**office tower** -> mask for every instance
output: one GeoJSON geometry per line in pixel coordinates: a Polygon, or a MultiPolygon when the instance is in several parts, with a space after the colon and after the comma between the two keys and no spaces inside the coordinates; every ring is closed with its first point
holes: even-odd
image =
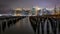
{"type": "Polygon", "coordinates": [[[60,13],[60,6],[59,8],[59,15],[60,13]]]}
{"type": "Polygon", "coordinates": [[[32,15],[34,15],[36,14],[36,9],[34,8],[32,8],[32,13],[31,11],[32,15]]]}
{"type": "Polygon", "coordinates": [[[42,9],[41,13],[42,11],[42,15],[51,15],[51,11],[50,11],[45,8],[43,9],[42,9]]]}
{"type": "Polygon", "coordinates": [[[41,14],[41,10],[38,10],[37,15],[40,16],[41,14]]]}
{"type": "Polygon", "coordinates": [[[43,10],[42,8],[42,15],[46,15],[47,13],[47,11],[45,7],[43,10]]]}
{"type": "Polygon", "coordinates": [[[56,4],[55,6],[54,11],[55,15],[57,13],[56,10],[56,4]]]}
{"type": "Polygon", "coordinates": [[[20,14],[22,10],[21,8],[16,8],[18,9],[14,9],[12,13],[13,13],[14,16],[20,16],[20,14]]]}

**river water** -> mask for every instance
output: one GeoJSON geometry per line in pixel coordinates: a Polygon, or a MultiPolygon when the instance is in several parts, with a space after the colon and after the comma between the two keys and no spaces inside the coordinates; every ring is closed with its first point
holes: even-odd
{"type": "MultiPolygon", "coordinates": [[[[23,19],[18,21],[16,24],[12,25],[8,28],[9,27],[6,27],[4,33],[2,30],[1,34],[34,34],[34,32],[29,21],[29,18],[27,17],[23,19]]],[[[0,21],[1,21],[1,20],[0,19],[0,21]]]]}
{"type": "MultiPolygon", "coordinates": [[[[29,17],[26,17],[26,18],[20,20],[14,24],[16,24],[10,25],[10,27],[7,26],[7,24],[5,29],[4,32],[2,31],[2,27],[0,31],[1,31],[1,34],[35,34],[35,32],[34,32],[34,28],[33,28],[34,26],[32,27],[31,23],[30,23],[29,17]]],[[[38,29],[37,30],[39,29],[40,31],[39,32],[40,32],[40,34],[48,34],[48,32],[47,31],[49,30],[49,34],[54,34],[55,32],[53,32],[53,30],[55,31],[54,29],[56,28],[56,34],[60,34],[60,33],[58,33],[58,30],[60,30],[59,27],[58,27],[59,25],[58,26],[56,25],[56,26],[54,24],[59,23],[60,24],[60,23],[59,23],[60,21],[57,21],[56,23],[55,19],[45,19],[45,21],[43,20],[41,21],[39,20],[38,22],[39,22],[40,24],[39,24],[40,26],[39,26],[40,28],[37,27],[38,29]],[[50,20],[54,20],[51,22],[50,20]],[[51,27],[54,26],[55,28],[51,27]],[[44,23],[44,25],[41,24],[44,23]],[[42,26],[44,27],[42,28],[42,26]],[[47,29],[47,28],[49,28],[47,29]],[[41,22],[41,23],[40,22],[41,22]],[[57,26],[57,27],[56,27],[57,26]],[[44,32],[43,32],[44,31],[44,32]]],[[[2,23],[3,20],[0,20],[0,25],[2,23]]],[[[34,20],[35,18],[32,20],[35,23],[34,20]]],[[[37,32],[36,34],[38,33],[38,31],[36,31],[37,32]]],[[[60,19],[59,19],[60,20],[60,19]]]]}

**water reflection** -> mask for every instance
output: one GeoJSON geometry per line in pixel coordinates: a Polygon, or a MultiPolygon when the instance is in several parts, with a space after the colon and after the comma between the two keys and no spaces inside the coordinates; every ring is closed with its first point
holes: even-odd
{"type": "Polygon", "coordinates": [[[1,32],[1,24],[0,26],[0,34],[1,32]]]}
{"type": "Polygon", "coordinates": [[[30,17],[30,21],[33,29],[35,33],[36,34],[59,34],[59,30],[58,32],[59,28],[59,20],[55,18],[49,18],[45,17],[47,18],[34,17],[30,17]]]}
{"type": "MultiPolygon", "coordinates": [[[[18,17],[18,18],[14,18],[15,19],[11,18],[7,20],[4,20],[2,21],[2,30],[3,31],[2,34],[18,34],[19,33],[19,34],[56,34],[57,33],[57,30],[59,27],[57,27],[58,22],[60,24],[59,22],[56,21],[60,21],[54,18],[26,17],[24,19],[22,19],[18,17]],[[8,28],[8,29],[7,28],[8,28]]],[[[60,32],[60,29],[59,29],[58,34],[60,32]]],[[[0,32],[2,31],[0,30],[0,32]]],[[[1,27],[1,26],[0,27],[1,27]]],[[[0,28],[1,29],[1,28],[0,28]]]]}
{"type": "Polygon", "coordinates": [[[24,33],[28,34],[31,33],[29,34],[34,34],[31,26],[28,18],[29,17],[22,19],[21,18],[17,18],[13,19],[13,18],[8,20],[2,21],[2,32],[0,33],[5,34],[13,34],[14,33],[15,34],[17,33],[22,34],[26,34],[24,33]],[[19,20],[19,21],[18,22],[18,20],[19,20]],[[10,31],[11,31],[11,32],[10,33],[10,31]],[[12,33],[12,32],[13,32],[13,33],[12,33]]]}

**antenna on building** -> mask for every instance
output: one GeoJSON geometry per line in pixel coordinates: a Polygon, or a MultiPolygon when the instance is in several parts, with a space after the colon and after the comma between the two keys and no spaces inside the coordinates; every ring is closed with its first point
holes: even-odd
{"type": "Polygon", "coordinates": [[[60,14],[60,6],[59,8],[59,16],[60,14]]]}
{"type": "Polygon", "coordinates": [[[56,13],[56,3],[54,9],[55,15],[56,13]]]}
{"type": "Polygon", "coordinates": [[[60,6],[59,8],[59,13],[60,11],[60,6]]]}

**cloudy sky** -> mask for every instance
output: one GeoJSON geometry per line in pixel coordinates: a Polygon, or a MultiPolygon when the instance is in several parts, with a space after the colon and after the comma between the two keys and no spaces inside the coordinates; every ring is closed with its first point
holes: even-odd
{"type": "Polygon", "coordinates": [[[37,6],[43,8],[54,8],[54,7],[56,3],[57,7],[60,7],[60,0],[0,0],[0,9],[3,8],[32,8],[34,5],[34,7],[37,6]]]}

